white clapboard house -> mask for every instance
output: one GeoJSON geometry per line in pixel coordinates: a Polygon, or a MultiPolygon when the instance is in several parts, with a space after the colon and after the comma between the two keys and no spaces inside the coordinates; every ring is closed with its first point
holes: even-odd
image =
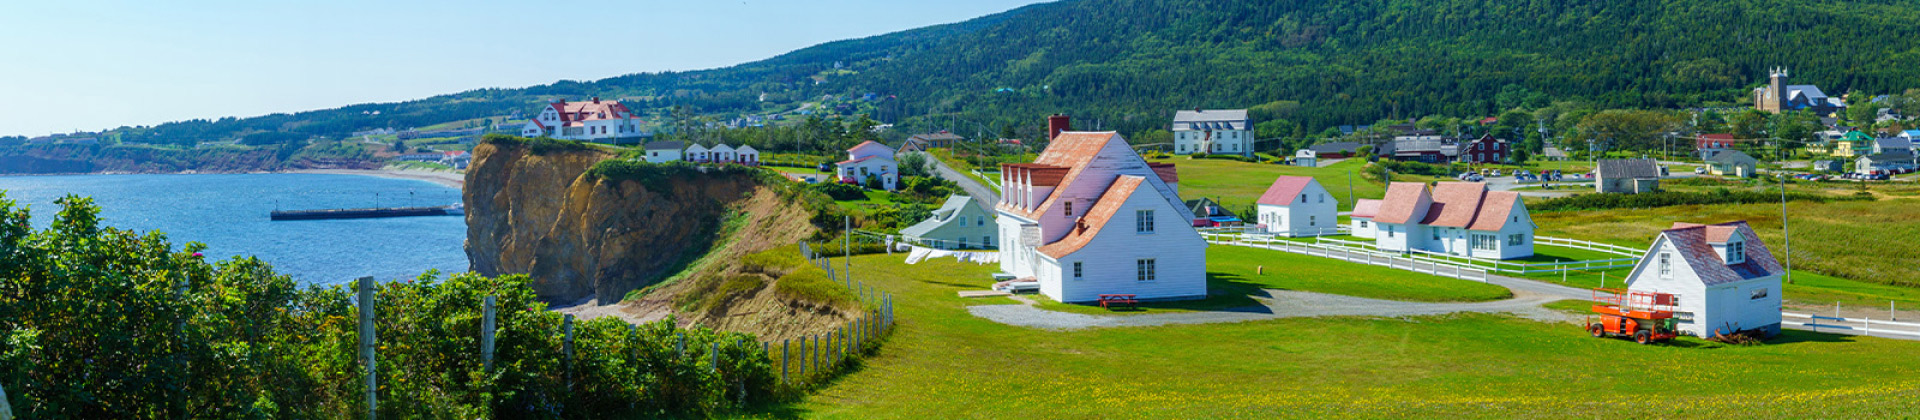
{"type": "Polygon", "coordinates": [[[1367,199],[1357,199],[1350,215],[1350,235],[1366,239],[1376,239],[1376,225],[1373,221],[1381,206],[1381,200],[1367,199]]]}
{"type": "Polygon", "coordinates": [[[1685,334],[1703,337],[1743,330],[1759,330],[1770,336],[1778,333],[1781,325],[1781,288],[1784,269],[1744,220],[1712,225],[1677,223],[1670,229],[1662,231],[1626,280],[1629,290],[1665,293],[1676,295],[1677,329],[1685,334]]]}
{"type": "Polygon", "coordinates": [[[869,178],[878,180],[883,190],[895,191],[898,180],[898,165],[894,158],[894,150],[877,142],[865,141],[848,150],[848,160],[836,163],[836,174],[842,182],[865,185],[869,178]]]}
{"type": "Polygon", "coordinates": [[[646,135],[640,130],[644,122],[629,109],[618,101],[603,101],[596,97],[584,102],[569,102],[558,100],[551,102],[529,121],[521,130],[521,135],[529,137],[548,137],[560,139],[612,143],[622,138],[636,138],[646,135]]]}
{"type": "Polygon", "coordinates": [[[1441,182],[1430,189],[1423,183],[1396,182],[1391,184],[1371,222],[1375,225],[1376,247],[1383,250],[1403,252],[1419,251],[1493,259],[1514,259],[1532,256],[1535,226],[1518,194],[1510,191],[1489,191],[1483,183],[1441,182]]]}
{"type": "Polygon", "coordinates": [[[1132,294],[1140,300],[1198,299],[1206,297],[1205,242],[1191,225],[1194,217],[1177,194],[1177,175],[1172,164],[1145,162],[1117,132],[1061,132],[1030,164],[1002,164],[1002,199],[997,205],[1002,270],[1009,276],[1040,283],[1040,293],[1062,302],[1091,302],[1103,294],[1132,294]]]}
{"type": "Polygon", "coordinates": [[[1339,225],[1337,211],[1338,203],[1313,177],[1295,176],[1280,176],[1257,201],[1258,224],[1268,233],[1291,237],[1317,236],[1338,234],[1339,225]]]}

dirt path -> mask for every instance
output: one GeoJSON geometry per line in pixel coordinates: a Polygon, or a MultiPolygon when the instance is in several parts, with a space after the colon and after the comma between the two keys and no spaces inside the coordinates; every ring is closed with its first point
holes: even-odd
{"type": "Polygon", "coordinates": [[[1562,322],[1576,320],[1577,316],[1545,308],[1540,305],[1563,299],[1559,296],[1516,290],[1516,298],[1490,302],[1458,303],[1412,302],[1371,299],[1319,293],[1269,289],[1263,289],[1267,296],[1254,296],[1262,305],[1216,311],[1107,316],[1078,314],[1045,310],[1026,304],[972,306],[967,309],[974,315],[1008,325],[1050,329],[1077,329],[1103,327],[1127,327],[1234,322],[1299,317],[1350,316],[1399,317],[1436,315],[1461,312],[1506,313],[1545,322],[1562,322]]]}

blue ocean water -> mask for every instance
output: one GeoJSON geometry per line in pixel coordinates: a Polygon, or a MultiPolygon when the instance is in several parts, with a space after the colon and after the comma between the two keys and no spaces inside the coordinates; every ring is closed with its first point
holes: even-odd
{"type": "Polygon", "coordinates": [[[272,210],[417,206],[438,206],[460,203],[460,190],[429,182],[354,175],[310,174],[206,174],[202,175],[122,175],[0,176],[0,190],[5,190],[5,198],[31,207],[34,228],[45,229],[59,210],[55,200],[69,193],[92,197],[101,208],[105,225],[122,229],[165,232],[177,249],[190,241],[205,243],[209,260],[239,255],[256,256],[273,265],[277,271],[305,284],[336,284],[367,275],[382,280],[412,278],[431,268],[448,273],[467,271],[469,264],[462,247],[465,234],[464,216],[443,216],[345,220],[269,221],[272,210]]]}

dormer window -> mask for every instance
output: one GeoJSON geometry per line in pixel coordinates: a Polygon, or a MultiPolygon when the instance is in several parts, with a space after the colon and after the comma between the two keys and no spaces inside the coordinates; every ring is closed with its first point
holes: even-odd
{"type": "Polygon", "coordinates": [[[1072,201],[1063,201],[1063,210],[1065,216],[1072,216],[1073,212],[1072,201]]]}
{"type": "Polygon", "coordinates": [[[1744,243],[1738,240],[1730,240],[1726,245],[1726,250],[1727,254],[1725,259],[1728,265],[1736,264],[1744,263],[1744,243]]]}

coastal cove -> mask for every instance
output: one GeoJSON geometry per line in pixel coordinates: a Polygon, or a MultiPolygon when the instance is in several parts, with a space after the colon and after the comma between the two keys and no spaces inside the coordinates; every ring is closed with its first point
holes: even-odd
{"type": "Polygon", "coordinates": [[[469,265],[462,247],[465,236],[464,218],[455,216],[273,222],[267,216],[275,210],[417,206],[442,206],[461,202],[457,174],[418,175],[399,172],[355,171],[346,173],[175,174],[0,176],[0,190],[18,206],[31,207],[34,228],[46,228],[61,208],[54,201],[68,194],[92,197],[106,225],[143,232],[163,231],[176,246],[189,242],[206,243],[208,260],[221,260],[234,256],[256,256],[303,284],[339,284],[361,276],[373,276],[380,280],[410,279],[432,268],[446,273],[467,271],[469,265]]]}

